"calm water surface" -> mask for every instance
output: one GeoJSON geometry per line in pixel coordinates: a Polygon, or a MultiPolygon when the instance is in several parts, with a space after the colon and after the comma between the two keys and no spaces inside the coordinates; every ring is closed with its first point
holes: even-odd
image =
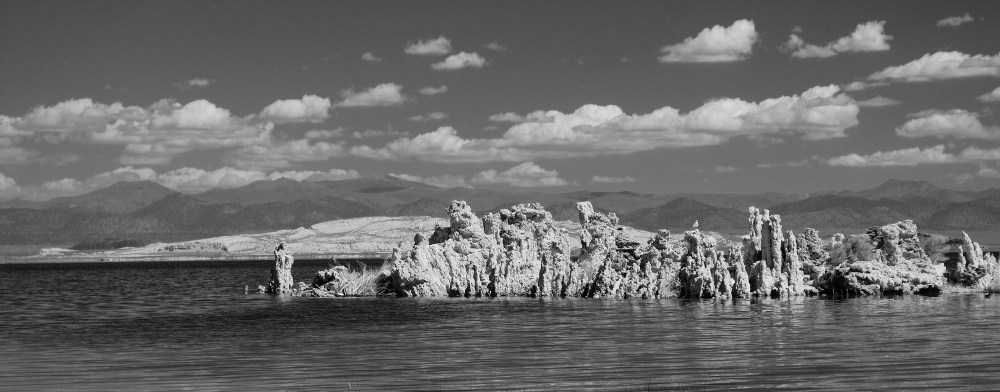
{"type": "MultiPolygon", "coordinates": [[[[0,389],[7,390],[529,390],[641,390],[762,388],[779,389],[1000,389],[1000,295],[955,295],[833,300],[812,298],[742,301],[532,299],[283,298],[243,293],[243,287],[266,283],[270,262],[186,262],[0,265],[0,389]]],[[[295,281],[306,281],[327,263],[297,262],[295,266],[295,281]]]]}

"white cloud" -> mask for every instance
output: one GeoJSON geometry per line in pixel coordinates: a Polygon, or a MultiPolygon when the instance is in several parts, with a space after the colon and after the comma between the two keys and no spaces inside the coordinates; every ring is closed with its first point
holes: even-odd
{"type": "Polygon", "coordinates": [[[421,122],[434,121],[441,120],[449,116],[445,113],[438,111],[439,112],[434,112],[423,115],[419,115],[413,116],[409,118],[410,121],[421,122]]]}
{"type": "Polygon", "coordinates": [[[446,85],[443,85],[439,87],[434,87],[430,86],[422,88],[419,91],[420,94],[427,95],[435,95],[445,93],[449,90],[446,85]]]}
{"type": "Polygon", "coordinates": [[[191,102],[182,106],[178,104],[172,105],[166,113],[154,112],[151,120],[151,124],[154,128],[169,129],[219,129],[228,128],[230,124],[231,114],[229,110],[219,107],[212,103],[203,99],[199,99],[191,102]]]}
{"type": "Polygon", "coordinates": [[[371,62],[378,62],[383,60],[382,58],[370,52],[366,52],[361,56],[362,60],[363,60],[371,62]]]}
{"type": "Polygon", "coordinates": [[[505,113],[495,114],[490,116],[488,119],[489,121],[498,122],[510,122],[517,123],[525,121],[525,118],[513,112],[507,112],[505,113]]]}
{"type": "Polygon", "coordinates": [[[278,100],[263,109],[258,115],[261,119],[278,123],[303,122],[321,122],[329,117],[328,110],[332,107],[329,98],[324,98],[314,95],[304,95],[302,99],[298,99],[278,100]]]}
{"type": "Polygon", "coordinates": [[[499,173],[495,170],[486,170],[475,175],[471,180],[472,183],[493,184],[506,184],[517,187],[561,186],[568,185],[569,182],[558,177],[558,171],[544,169],[532,162],[525,162],[499,173]]]}
{"type": "Polygon", "coordinates": [[[337,138],[345,136],[346,129],[343,127],[338,127],[338,128],[331,130],[320,129],[307,131],[304,135],[306,139],[330,139],[337,138]]]}
{"type": "Polygon", "coordinates": [[[484,45],[484,47],[490,50],[497,51],[506,51],[507,49],[506,47],[494,41],[484,45]]]}
{"type": "Polygon", "coordinates": [[[215,83],[215,79],[201,78],[195,78],[187,81],[174,83],[174,87],[181,89],[188,89],[206,87],[210,85],[215,83]]]}
{"type": "Polygon", "coordinates": [[[343,100],[335,105],[337,107],[367,107],[400,105],[406,101],[407,97],[401,93],[402,86],[394,83],[384,83],[360,92],[354,92],[352,88],[341,93],[343,100]]]}
{"type": "Polygon", "coordinates": [[[868,76],[868,81],[922,82],[936,80],[942,80],[959,78],[989,76],[1000,76],[1000,54],[994,55],[970,55],[958,52],[937,52],[932,54],[927,54],[920,58],[903,65],[889,67],[868,76]]]}
{"type": "Polygon", "coordinates": [[[184,105],[170,100],[161,100],[146,108],[134,106],[125,106],[120,103],[102,104],[85,98],[65,101],[48,107],[38,106],[20,118],[4,117],[0,128],[0,144],[12,145],[13,138],[21,138],[31,135],[52,143],[72,142],[79,143],[122,145],[126,147],[122,162],[144,162],[164,164],[178,154],[198,149],[235,147],[270,143],[273,125],[269,123],[252,123],[252,116],[240,118],[206,100],[196,100],[184,105]],[[145,156],[129,156],[140,150],[155,155],[145,156]]]}
{"type": "Polygon", "coordinates": [[[727,62],[743,60],[752,53],[752,48],[758,37],[753,21],[744,19],[736,21],[729,27],[718,25],[703,30],[695,37],[688,37],[681,43],[664,46],[660,51],[664,54],[659,57],[660,62],[727,62]]]}
{"type": "Polygon", "coordinates": [[[978,100],[982,102],[996,102],[1000,101],[1000,87],[999,87],[990,92],[977,97],[978,100]]]}
{"type": "Polygon", "coordinates": [[[884,82],[873,82],[855,81],[841,87],[843,90],[848,92],[865,90],[865,89],[873,87],[879,87],[886,86],[890,83],[884,82]]]}
{"type": "Polygon", "coordinates": [[[455,70],[472,67],[475,68],[481,68],[487,64],[486,60],[477,53],[460,52],[460,53],[447,57],[445,60],[431,65],[432,69],[437,70],[455,70]]]}
{"type": "Polygon", "coordinates": [[[937,21],[937,26],[945,27],[948,26],[953,27],[968,23],[974,21],[973,17],[971,17],[969,13],[965,13],[965,14],[961,16],[957,16],[949,17],[937,21]]]}
{"type": "Polygon", "coordinates": [[[187,167],[175,170],[158,175],[155,181],[167,187],[180,192],[191,193],[203,192],[213,188],[233,188],[243,186],[259,180],[274,180],[280,178],[287,178],[299,181],[337,180],[358,178],[359,174],[353,170],[332,169],[326,172],[318,171],[302,171],[268,172],[256,170],[248,170],[225,167],[211,171],[187,167]]]}
{"type": "Polygon", "coordinates": [[[12,199],[18,197],[21,191],[16,181],[12,178],[7,177],[4,173],[0,173],[0,199],[12,199]]]}
{"type": "Polygon", "coordinates": [[[739,169],[733,166],[725,166],[717,165],[719,166],[715,166],[714,171],[721,173],[730,173],[738,171],[739,169]]]}
{"type": "Polygon", "coordinates": [[[901,104],[902,102],[894,99],[878,96],[867,100],[858,101],[858,105],[864,107],[882,107],[893,106],[901,104]]]}
{"type": "Polygon", "coordinates": [[[464,177],[452,175],[446,175],[431,177],[424,177],[412,175],[390,173],[389,175],[405,180],[410,181],[423,183],[434,186],[444,188],[453,188],[457,187],[472,188],[464,177]]]}
{"type": "Polygon", "coordinates": [[[378,138],[393,137],[403,137],[410,136],[410,133],[406,131],[398,131],[390,129],[384,130],[373,130],[369,129],[362,132],[356,131],[352,133],[352,137],[356,139],[378,138]]]}
{"type": "Polygon", "coordinates": [[[623,177],[603,176],[598,176],[596,175],[591,178],[591,182],[596,183],[632,183],[636,182],[635,178],[628,176],[623,177]]]}
{"type": "Polygon", "coordinates": [[[890,49],[888,42],[893,37],[884,34],[884,27],[885,21],[873,21],[857,25],[855,30],[851,35],[840,38],[823,46],[819,46],[805,43],[801,38],[794,34],[790,35],[789,39],[784,48],[793,51],[792,56],[798,58],[824,58],[831,57],[839,53],[852,52],[884,51],[890,49]]]}
{"type": "Polygon", "coordinates": [[[309,162],[324,161],[334,157],[346,155],[347,151],[342,144],[323,141],[312,141],[308,139],[299,139],[272,145],[257,145],[244,147],[226,154],[225,162],[236,167],[260,169],[283,168],[291,167],[296,162],[309,162]]]}
{"type": "Polygon", "coordinates": [[[927,149],[913,148],[882,152],[882,151],[863,156],[855,153],[834,158],[828,159],[827,164],[834,166],[846,166],[859,167],[882,166],[912,166],[924,164],[931,164],[954,163],[959,162],[958,158],[944,151],[945,145],[938,145],[927,149]]]}
{"type": "Polygon", "coordinates": [[[917,118],[910,120],[895,130],[897,135],[910,138],[925,137],[937,137],[942,138],[946,137],[984,139],[1000,139],[1000,127],[987,127],[982,124],[976,114],[960,109],[956,109],[946,112],[924,112],[916,114],[917,118]]]}
{"type": "Polygon", "coordinates": [[[405,53],[413,55],[444,55],[451,52],[451,41],[447,38],[443,36],[439,36],[438,38],[421,41],[407,45],[404,49],[405,53]]]}
{"type": "Polygon", "coordinates": [[[645,150],[721,144],[730,136],[796,132],[811,140],[843,137],[844,130],[857,124],[858,104],[835,86],[819,86],[798,95],[770,99],[755,103],[729,98],[714,100],[686,114],[670,107],[665,107],[644,115],[627,115],[617,106],[584,105],[570,114],[557,111],[535,112],[523,117],[510,113],[493,116],[493,120],[524,121],[509,128],[502,137],[491,139],[463,139],[452,127],[442,127],[433,132],[396,140],[381,148],[358,146],[351,149],[352,154],[377,159],[413,159],[437,162],[527,161],[542,158],[589,157],[610,154],[628,154],[645,150]]]}

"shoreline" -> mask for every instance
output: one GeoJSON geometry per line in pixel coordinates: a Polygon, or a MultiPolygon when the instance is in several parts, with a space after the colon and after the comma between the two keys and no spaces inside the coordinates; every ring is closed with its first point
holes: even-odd
{"type": "MultiPolygon", "coordinates": [[[[163,256],[159,255],[129,256],[32,256],[9,258],[0,258],[0,265],[9,264],[51,264],[74,263],[111,263],[134,262],[161,262],[184,261],[274,261],[274,255],[232,255],[222,256],[215,255],[179,255],[163,256]]],[[[296,254],[296,262],[307,261],[328,260],[332,258],[354,260],[360,259],[369,260],[385,259],[390,254],[371,254],[364,253],[360,254],[296,254]]]]}

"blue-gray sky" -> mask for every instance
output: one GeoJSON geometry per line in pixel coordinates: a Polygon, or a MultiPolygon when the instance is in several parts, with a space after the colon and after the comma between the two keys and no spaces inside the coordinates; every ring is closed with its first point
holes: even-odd
{"type": "Polygon", "coordinates": [[[525,187],[541,190],[621,190],[662,193],[694,192],[735,193],[869,188],[891,178],[924,180],[953,189],[981,189],[1000,186],[1000,119],[1000,9],[993,1],[740,1],[405,1],[7,1],[0,3],[0,87],[0,198],[42,199],[83,193],[120,180],[149,179],[186,193],[242,185],[256,180],[281,177],[315,180],[391,174],[438,185],[486,188],[525,187]]]}

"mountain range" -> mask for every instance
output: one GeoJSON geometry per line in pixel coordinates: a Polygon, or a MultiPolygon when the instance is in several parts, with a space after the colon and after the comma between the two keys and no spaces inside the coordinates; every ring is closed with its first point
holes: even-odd
{"type": "Polygon", "coordinates": [[[720,194],[641,194],[630,192],[598,192],[578,191],[565,193],[519,192],[464,188],[442,188],[388,176],[335,181],[302,182],[286,179],[259,181],[238,188],[214,189],[198,194],[183,194],[150,181],[122,182],[83,195],[33,202],[17,200],[0,203],[0,245],[27,244],[71,244],[103,238],[123,238],[154,242],[180,241],[232,234],[250,234],[302,227],[333,220],[373,216],[419,216],[446,217],[446,209],[452,200],[464,200],[479,213],[495,211],[520,203],[535,202],[543,204],[556,220],[577,220],[577,201],[591,201],[598,211],[617,213],[622,224],[653,232],[659,229],[686,230],[698,219],[701,230],[737,232],[747,229],[747,207],[756,206],[781,215],[785,229],[858,229],[913,218],[920,229],[1000,231],[1000,190],[954,191],[921,181],[891,180],[875,188],[859,191],[833,191],[810,193],[720,194]]]}

